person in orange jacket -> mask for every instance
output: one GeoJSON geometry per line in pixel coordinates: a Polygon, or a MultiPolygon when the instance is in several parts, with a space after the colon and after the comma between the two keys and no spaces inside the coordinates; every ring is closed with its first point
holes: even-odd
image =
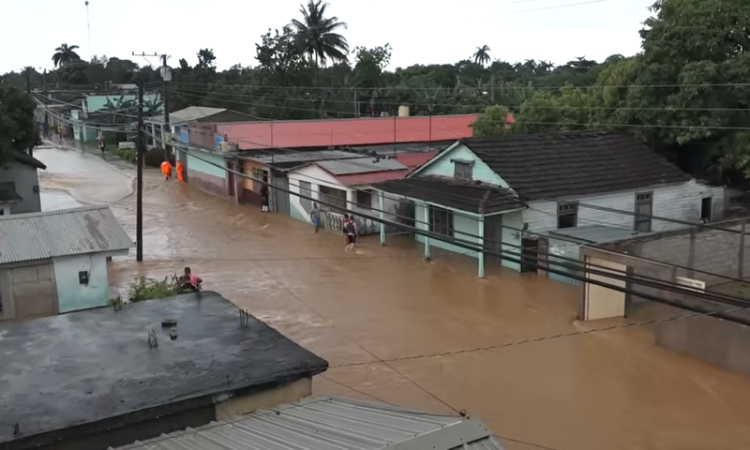
{"type": "Polygon", "coordinates": [[[176,167],[177,178],[179,182],[184,182],[184,167],[181,161],[177,160],[175,169],[176,167]]]}
{"type": "Polygon", "coordinates": [[[171,178],[172,166],[168,160],[166,160],[162,162],[161,166],[161,170],[165,177],[165,180],[169,180],[171,178]]]}

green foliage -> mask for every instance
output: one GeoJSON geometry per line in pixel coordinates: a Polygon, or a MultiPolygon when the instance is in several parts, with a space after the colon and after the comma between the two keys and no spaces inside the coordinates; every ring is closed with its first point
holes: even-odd
{"type": "Polygon", "coordinates": [[[36,102],[25,92],[17,88],[0,86],[0,157],[10,151],[28,152],[41,143],[38,124],[34,121],[34,113],[36,109],[36,102]]]}
{"type": "Polygon", "coordinates": [[[158,299],[170,297],[181,293],[181,286],[179,279],[176,275],[172,275],[161,280],[157,280],[149,278],[143,276],[138,278],[130,285],[129,292],[129,302],[138,302],[148,300],[158,299]]]}
{"type": "Polygon", "coordinates": [[[483,113],[479,114],[477,121],[472,124],[473,130],[473,135],[476,137],[488,137],[504,135],[510,133],[510,126],[506,121],[509,114],[508,108],[500,105],[488,106],[483,113]]]}
{"type": "Polygon", "coordinates": [[[133,149],[129,149],[125,148],[127,149],[118,149],[117,152],[119,157],[124,160],[130,162],[135,162],[136,158],[136,151],[133,149]]]}

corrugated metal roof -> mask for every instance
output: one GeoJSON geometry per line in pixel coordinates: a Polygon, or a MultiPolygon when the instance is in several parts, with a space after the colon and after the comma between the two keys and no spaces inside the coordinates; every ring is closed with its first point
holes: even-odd
{"type": "Polygon", "coordinates": [[[322,161],[315,162],[317,165],[334,175],[349,175],[398,170],[408,170],[408,167],[394,159],[379,159],[376,163],[374,157],[359,158],[344,160],[322,161]]]}
{"type": "Polygon", "coordinates": [[[481,420],[433,414],[385,405],[327,396],[258,412],[230,420],[212,423],[197,429],[189,429],[123,447],[119,450],[328,450],[375,450],[387,448],[397,450],[458,450],[504,450],[502,446],[481,420]]]}
{"type": "Polygon", "coordinates": [[[72,255],[128,250],[134,244],[108,206],[96,206],[37,213],[13,215],[0,217],[0,264],[20,262],[72,255]]]}
{"type": "Polygon", "coordinates": [[[548,233],[551,237],[558,236],[565,237],[579,241],[583,244],[600,244],[624,240],[643,236],[652,233],[644,233],[635,231],[631,229],[600,225],[586,225],[584,226],[554,230],[548,233]]]}
{"type": "Polygon", "coordinates": [[[241,159],[255,161],[263,164],[278,163],[301,162],[310,162],[326,160],[343,159],[352,159],[361,158],[361,154],[336,150],[323,150],[321,151],[292,152],[280,154],[260,154],[254,155],[253,152],[247,152],[247,154],[241,154],[241,159]]]}
{"type": "MultiPolygon", "coordinates": [[[[227,110],[226,108],[219,108],[196,106],[190,106],[190,107],[170,113],[170,123],[175,124],[195,121],[221,113],[227,110]]],[[[147,122],[159,123],[163,123],[163,115],[161,116],[157,116],[147,119],[147,122]]]]}
{"type": "Polygon", "coordinates": [[[366,186],[386,181],[402,179],[408,175],[409,171],[407,170],[400,171],[389,171],[360,174],[346,175],[340,175],[335,178],[343,185],[348,186],[366,186]]]}

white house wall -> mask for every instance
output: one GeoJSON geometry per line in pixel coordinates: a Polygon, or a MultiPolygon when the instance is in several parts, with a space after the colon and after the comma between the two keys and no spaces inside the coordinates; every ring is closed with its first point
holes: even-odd
{"type": "MultiPolygon", "coordinates": [[[[716,217],[724,211],[724,188],[700,184],[692,180],[685,183],[639,189],[599,195],[567,199],[585,204],[625,211],[621,213],[590,208],[582,205],[578,208],[578,226],[599,225],[630,229],[634,229],[635,194],[643,192],[653,192],[653,215],[671,219],[693,222],[700,222],[701,200],[706,197],[713,197],[713,215],[716,217]]],[[[550,201],[531,202],[523,214],[524,222],[528,224],[528,230],[535,233],[543,233],[557,228],[557,202],[550,201]]],[[[656,232],[684,228],[684,225],[652,219],[652,231],[656,232]]]]}
{"type": "MultiPolygon", "coordinates": [[[[348,209],[377,217],[380,209],[377,192],[373,191],[367,186],[363,186],[356,189],[342,185],[334,176],[316,165],[311,165],[288,173],[289,187],[291,192],[290,205],[290,215],[298,220],[309,221],[309,210],[303,206],[302,201],[299,196],[300,192],[300,181],[307,182],[311,184],[311,196],[316,200],[320,199],[319,186],[324,186],[345,191],[347,195],[348,209]],[[370,209],[357,206],[357,190],[368,190],[372,192],[370,209]]],[[[399,201],[396,197],[386,196],[384,200],[384,209],[387,219],[395,220],[395,211],[399,201]]],[[[323,209],[329,209],[324,205],[319,205],[323,209]]]]}

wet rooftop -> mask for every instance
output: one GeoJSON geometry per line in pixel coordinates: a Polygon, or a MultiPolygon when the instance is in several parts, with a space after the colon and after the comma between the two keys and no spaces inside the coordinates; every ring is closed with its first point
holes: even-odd
{"type": "Polygon", "coordinates": [[[104,308],[3,325],[0,330],[0,444],[13,440],[14,424],[18,423],[20,438],[111,418],[188,399],[196,399],[241,389],[283,382],[287,383],[325,371],[328,363],[285,337],[269,326],[251,316],[247,316],[246,326],[241,326],[239,309],[215,292],[203,292],[124,306],[120,311],[104,308]],[[170,340],[168,330],[160,325],[164,319],[176,319],[178,335],[177,340],[170,340]],[[148,344],[151,330],[155,333],[158,346],[153,348],[148,344]]]}

